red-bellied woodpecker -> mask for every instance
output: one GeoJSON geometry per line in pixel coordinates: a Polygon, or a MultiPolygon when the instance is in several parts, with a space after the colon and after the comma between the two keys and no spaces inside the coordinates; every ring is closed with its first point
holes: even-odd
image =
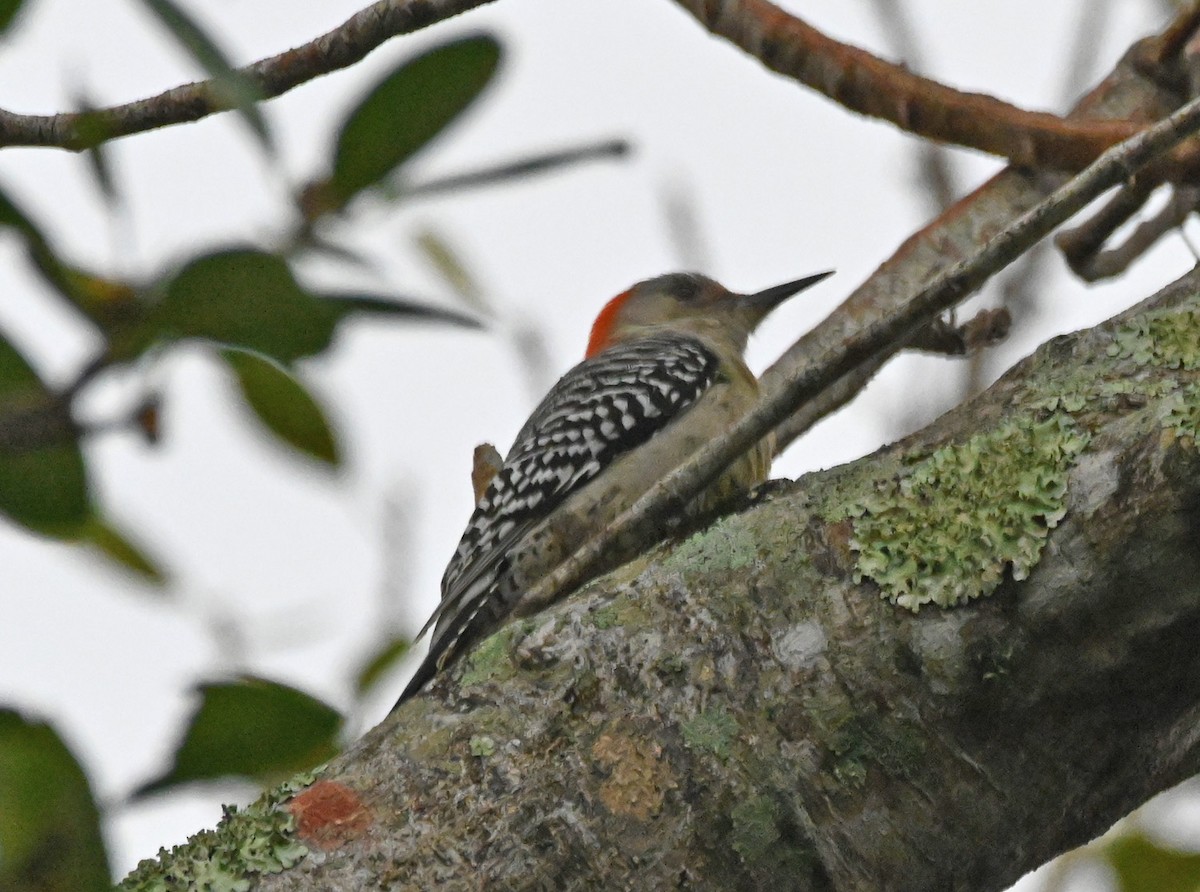
{"type": "MultiPolygon", "coordinates": [[[[690,451],[719,436],[752,408],[759,396],[758,382],[742,360],[748,337],[767,314],[787,298],[832,274],[825,272],[747,295],[734,293],[702,275],[686,273],[669,274],[638,283],[606,304],[593,325],[585,359],[561,378],[528,418],[504,461],[482,495],[442,579],[442,600],[422,632],[433,626],[430,651],[396,704],[402,703],[474,643],[498,628],[520,599],[522,591],[511,582],[524,538],[577,494],[605,486],[603,500],[618,512],[632,505],[655,480],[665,476],[689,456],[676,448],[655,450],[656,436],[689,415],[704,422],[686,444],[690,451]]],[[[689,515],[709,514],[766,480],[774,446],[769,437],[736,461],[688,506],[689,515]]]]}

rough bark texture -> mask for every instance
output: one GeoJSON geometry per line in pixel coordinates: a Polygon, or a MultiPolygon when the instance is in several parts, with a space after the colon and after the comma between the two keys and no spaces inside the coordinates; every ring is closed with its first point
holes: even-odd
{"type": "Polygon", "coordinates": [[[1143,800],[1200,770],[1200,275],[1194,272],[1117,320],[1047,344],[986,393],[908,440],[847,466],[807,476],[681,543],[667,545],[589,586],[547,613],[512,624],[338,758],[291,806],[309,854],[282,873],[259,878],[260,889],[598,889],[946,889],[999,890],[1056,853],[1089,839],[1143,800]],[[913,601],[976,598],[948,609],[931,602],[915,613],[891,604],[888,594],[913,601]]]}

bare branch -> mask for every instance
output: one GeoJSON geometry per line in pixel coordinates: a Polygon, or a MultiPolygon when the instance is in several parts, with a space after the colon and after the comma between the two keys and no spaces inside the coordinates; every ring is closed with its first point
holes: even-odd
{"type": "MultiPolygon", "coordinates": [[[[1171,316],[1183,327],[1196,304],[1197,274],[1189,274],[1123,317],[1044,347],[976,402],[953,411],[905,444],[843,467],[814,474],[682,546],[658,551],[567,600],[536,621],[512,622],[474,655],[353,745],[285,806],[309,855],[279,873],[250,879],[263,892],[382,889],[741,889],[1000,890],[1060,851],[1087,841],[1148,797],[1198,771],[1200,564],[1194,545],[1200,517],[1200,475],[1192,436],[1168,433],[1164,417],[1196,373],[1108,355],[1116,334],[1149,318],[1171,316]],[[938,453],[983,450],[996,477],[983,498],[1008,504],[1024,475],[1002,470],[1009,460],[990,454],[999,433],[1042,419],[1058,422],[1090,440],[1066,473],[1063,519],[1048,535],[1032,572],[969,604],[911,614],[887,602],[848,542],[857,526],[840,518],[938,453]],[[1143,400],[1099,398],[1077,414],[1045,408],[1077,377],[1087,367],[1100,394],[1138,368],[1147,375],[1143,400]]],[[[142,885],[210,856],[212,833],[138,870],[142,885]]],[[[906,523],[947,517],[922,499],[901,510],[906,523]]],[[[963,468],[938,479],[953,489],[977,475],[963,468]]],[[[978,550],[998,568],[1006,561],[985,541],[978,550]]],[[[956,534],[965,543],[986,511],[956,534]]],[[[946,568],[947,575],[975,577],[976,569],[946,568]]]]}
{"type": "MultiPolygon", "coordinates": [[[[378,0],[329,32],[301,46],[261,60],[237,70],[266,98],[273,98],[315,78],[355,64],[388,39],[403,34],[410,33],[485,4],[493,0],[378,0]]],[[[0,147],[16,145],[54,147],[80,152],[96,143],[80,132],[79,122],[86,116],[93,128],[105,134],[105,139],[126,136],[170,125],[195,121],[231,107],[211,80],[182,85],[152,97],[120,105],[78,113],[47,115],[23,115],[0,109],[0,147]]]]}
{"type": "MultiPolygon", "coordinates": [[[[1176,187],[1165,206],[1153,216],[1139,223],[1125,240],[1112,248],[1102,250],[1103,241],[1118,227],[1106,225],[1113,221],[1105,218],[1104,211],[1080,226],[1063,234],[1056,241],[1072,270],[1083,279],[1090,282],[1119,275],[1155,245],[1165,235],[1179,229],[1190,214],[1197,210],[1200,196],[1194,187],[1176,187]]],[[[1130,203],[1136,202],[1139,197],[1133,188],[1126,188],[1115,197],[1112,204],[1116,205],[1123,199],[1130,203]]]]}

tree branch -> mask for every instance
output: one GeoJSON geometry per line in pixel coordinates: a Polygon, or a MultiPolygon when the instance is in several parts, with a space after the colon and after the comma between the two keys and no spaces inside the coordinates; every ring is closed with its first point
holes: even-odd
{"type": "MultiPolygon", "coordinates": [[[[687,503],[736,459],[822,391],[873,358],[899,349],[919,327],[966,298],[991,277],[1108,189],[1120,183],[1200,129],[1200,102],[1199,98],[1113,149],[984,243],[973,255],[942,271],[908,301],[888,314],[859,316],[845,338],[791,368],[755,408],[720,439],[707,442],[674,471],[651,485],[634,505],[612,518],[605,528],[576,550],[572,538],[578,532],[562,522],[562,516],[573,511],[589,518],[592,530],[611,504],[605,493],[587,493],[587,499],[570,500],[556,513],[554,526],[538,526],[517,549],[523,558],[531,554],[528,565],[514,567],[515,589],[526,593],[515,609],[518,615],[532,615],[602,571],[632,558],[630,550],[660,537],[668,519],[680,516],[687,503]],[[563,560],[565,541],[570,541],[569,557],[563,560]]],[[[695,435],[690,424],[692,412],[657,439],[680,437],[683,444],[695,435]]]]}
{"type": "MultiPolygon", "coordinates": [[[[266,98],[273,98],[315,78],[355,64],[388,39],[427,27],[493,0],[378,0],[329,32],[301,46],[237,69],[266,98]]],[[[101,132],[108,139],[198,120],[231,107],[209,80],[182,85],[146,99],[83,113],[62,113],[51,115],[26,115],[0,109],[0,147],[17,145],[52,147],[81,151],[95,144],[94,132],[101,132]],[[88,120],[90,134],[80,133],[80,119],[88,120]]]]}
{"type": "MultiPolygon", "coordinates": [[[[1011,166],[966,196],[904,242],[862,285],[855,289],[833,313],[795,343],[763,376],[764,389],[770,393],[797,366],[848,337],[861,319],[887,315],[901,307],[939,271],[962,258],[1044,198],[1068,179],[1065,174],[1042,171],[1035,173],[1011,166]]],[[[1111,73],[1079,103],[1072,113],[1073,117],[1158,119],[1178,107],[1178,98],[1146,75],[1146,67],[1137,60],[1148,58],[1171,64],[1168,48],[1181,46],[1182,17],[1161,35],[1146,38],[1133,45],[1111,73]]],[[[820,397],[776,428],[776,441],[780,452],[822,417],[847,403],[871,378],[895,350],[876,358],[873,369],[856,373],[851,381],[844,382],[835,398],[820,397]],[[828,400],[828,411],[821,411],[821,403],[828,400]]]]}
{"type": "MultiPolygon", "coordinates": [[[[789,491],[614,574],[533,621],[514,622],[340,757],[288,806],[312,855],[278,875],[259,878],[260,890],[617,888],[999,890],[1058,852],[1088,840],[1144,799],[1200,770],[1200,553],[1199,356],[1192,347],[1200,315],[1200,274],[1194,273],[1114,321],[1045,346],[985,394],[904,443],[845,467],[807,476],[789,491]],[[979,568],[945,565],[937,578],[972,585],[991,574],[993,592],[965,607],[909,613],[888,604],[865,568],[858,515],[914,469],[945,454],[966,457],[935,483],[941,496],[958,487],[979,488],[981,502],[941,529],[979,568]],[[1065,469],[1065,487],[1045,507],[1066,509],[1061,522],[1028,518],[1046,537],[1025,580],[1007,575],[1005,556],[973,526],[993,508],[1021,502],[1025,484],[1053,465],[1065,469]],[[1056,440],[1027,462],[1005,458],[1007,438],[1050,427],[1088,444],[1064,466],[1056,440]]],[[[900,495],[892,506],[914,525],[939,524],[936,501],[900,495]]],[[[901,559],[908,543],[903,536],[884,543],[901,559]]]]}
{"type": "MultiPolygon", "coordinates": [[[[987,95],[960,91],[831,38],[796,17],[763,0],[675,0],[711,32],[725,38],[758,59],[769,69],[797,80],[855,112],[891,122],[904,130],[930,139],[968,147],[1004,157],[1015,165],[1079,171],[1109,148],[1141,129],[1145,122],[1064,118],[1048,113],[1025,110],[987,95]]],[[[1160,58],[1169,58],[1200,22],[1200,5],[1195,4],[1176,20],[1160,58]]],[[[1176,167],[1186,169],[1193,165],[1195,152],[1189,151],[1176,159],[1176,167]]]]}

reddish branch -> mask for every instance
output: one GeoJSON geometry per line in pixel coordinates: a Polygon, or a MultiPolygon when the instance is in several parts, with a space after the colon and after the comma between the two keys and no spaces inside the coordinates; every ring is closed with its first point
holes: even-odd
{"type": "MultiPolygon", "coordinates": [[[[775,71],[797,80],[851,110],[891,122],[905,130],[930,139],[969,147],[1007,158],[1018,166],[1072,170],[1080,170],[1105,150],[1142,129],[1144,120],[1095,120],[1061,117],[1048,113],[1025,110],[987,95],[956,90],[834,39],[765,0],[675,0],[713,33],[728,39],[775,71]]],[[[1193,4],[1155,48],[1157,56],[1145,60],[1152,64],[1175,55],[1181,42],[1200,24],[1200,4],[1193,4]]]]}
{"type": "MultiPolygon", "coordinates": [[[[314,78],[355,64],[388,39],[398,35],[410,33],[482,5],[493,0],[378,0],[329,32],[301,46],[257,62],[240,69],[264,98],[274,98],[314,78]]],[[[209,80],[183,85],[146,99],[89,112],[94,130],[97,119],[108,138],[130,135],[165,126],[194,121],[230,108],[209,80]]],[[[87,148],[89,139],[79,131],[80,114],[24,115],[0,109],[0,147],[15,145],[57,147],[77,151],[87,148]]]]}
{"type": "MultiPolygon", "coordinates": [[[[898,312],[937,272],[962,259],[1067,180],[1066,174],[1026,171],[1012,165],[948,209],[908,239],[824,321],[802,337],[763,376],[764,389],[772,391],[797,368],[844,341],[866,320],[882,318],[898,312]]],[[[1071,116],[1091,119],[1112,118],[1153,120],[1171,112],[1179,98],[1146,74],[1148,70],[1173,62],[1197,24],[1191,11],[1178,17],[1162,34],[1146,38],[1136,43],[1108,76],[1081,100],[1071,116]]],[[[904,345],[896,344],[856,370],[808,404],[775,431],[780,451],[822,418],[846,404],[861,390],[890,356],[904,345]]]]}

